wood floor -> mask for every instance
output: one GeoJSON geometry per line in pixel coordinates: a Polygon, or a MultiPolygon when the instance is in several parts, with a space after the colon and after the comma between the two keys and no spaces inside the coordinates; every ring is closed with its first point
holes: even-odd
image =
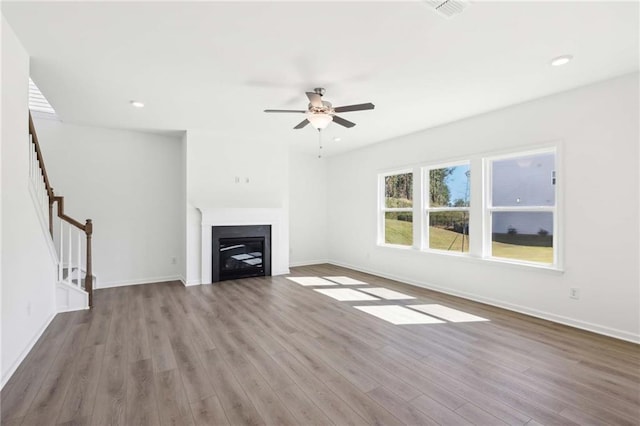
{"type": "Polygon", "coordinates": [[[347,276],[417,297],[410,301],[340,302],[282,277],[255,278],[187,288],[176,282],[96,290],[94,310],[58,315],[1,393],[2,425],[157,425],[315,425],[320,424],[511,425],[638,425],[640,417],[640,359],[639,346],[334,266],[294,267],[292,276],[347,276]],[[412,304],[437,303],[491,320],[487,322],[394,325],[353,308],[357,305],[412,304]]]}

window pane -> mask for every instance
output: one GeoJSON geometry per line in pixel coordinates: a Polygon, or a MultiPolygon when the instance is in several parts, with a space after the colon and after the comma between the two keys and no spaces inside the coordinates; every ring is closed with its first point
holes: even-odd
{"type": "Polygon", "coordinates": [[[413,233],[412,212],[385,212],[385,243],[390,244],[409,245],[413,245],[413,233]]]}
{"type": "Polygon", "coordinates": [[[395,175],[385,177],[385,207],[390,208],[413,207],[413,173],[407,173],[395,175]]]}
{"type": "Polygon", "coordinates": [[[429,248],[434,249],[452,251],[465,252],[469,252],[469,237],[468,233],[469,229],[469,213],[465,211],[446,211],[442,212],[429,212],[429,248]]]}
{"type": "Polygon", "coordinates": [[[553,252],[553,213],[547,212],[492,212],[492,256],[542,263],[553,263],[554,259],[553,252]]]}
{"type": "Polygon", "coordinates": [[[555,166],[555,153],[545,153],[502,160],[493,161],[492,182],[492,202],[494,206],[555,206],[555,178],[554,174],[555,166]]]}
{"type": "Polygon", "coordinates": [[[470,175],[469,164],[429,170],[429,203],[430,207],[469,207],[469,193],[470,189],[469,178],[470,175]]]}

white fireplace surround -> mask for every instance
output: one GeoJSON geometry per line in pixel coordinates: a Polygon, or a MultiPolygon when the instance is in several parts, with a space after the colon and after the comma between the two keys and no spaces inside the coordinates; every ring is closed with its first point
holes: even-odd
{"type": "Polygon", "coordinates": [[[206,208],[198,207],[202,215],[201,228],[201,284],[212,284],[212,226],[271,225],[271,233],[272,275],[281,275],[289,273],[289,250],[288,219],[287,212],[281,208],[206,208]]]}

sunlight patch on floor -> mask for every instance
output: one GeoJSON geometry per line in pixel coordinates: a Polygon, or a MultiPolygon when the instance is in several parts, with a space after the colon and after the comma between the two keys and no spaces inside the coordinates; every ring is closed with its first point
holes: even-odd
{"type": "Polygon", "coordinates": [[[299,284],[303,286],[334,286],[337,284],[334,282],[332,282],[319,277],[286,277],[290,280],[299,284]]]}
{"type": "MultiPolygon", "coordinates": [[[[357,309],[396,325],[419,324],[436,324],[449,322],[453,323],[490,321],[491,320],[438,304],[422,304],[418,305],[388,305],[352,306],[357,309]]],[[[366,286],[370,284],[345,276],[328,276],[324,277],[312,276],[306,277],[285,277],[289,280],[303,286],[313,287],[315,286],[334,287],[329,289],[312,289],[315,291],[336,300],[345,302],[393,300],[411,300],[417,298],[400,292],[381,287],[344,288],[340,286],[357,285],[366,286]]]]}
{"type": "Polygon", "coordinates": [[[366,288],[360,289],[363,291],[386,300],[395,300],[412,299],[416,298],[399,292],[384,288],[380,287],[375,288],[366,288]]]}
{"type": "Polygon", "coordinates": [[[336,289],[314,289],[315,291],[340,301],[359,301],[380,300],[380,299],[353,289],[338,288],[336,289]]]}
{"type": "Polygon", "coordinates": [[[408,305],[409,308],[417,310],[451,322],[470,322],[489,321],[488,319],[480,317],[461,311],[437,304],[427,304],[425,305],[408,305]]]}
{"type": "Polygon", "coordinates": [[[329,277],[324,277],[325,279],[330,280],[339,284],[344,285],[369,285],[366,283],[349,277],[343,276],[327,276],[329,277]]]}
{"type": "Polygon", "coordinates": [[[444,323],[444,321],[437,319],[397,305],[381,305],[376,306],[353,306],[357,309],[396,325],[425,324],[431,324],[444,323]]]}

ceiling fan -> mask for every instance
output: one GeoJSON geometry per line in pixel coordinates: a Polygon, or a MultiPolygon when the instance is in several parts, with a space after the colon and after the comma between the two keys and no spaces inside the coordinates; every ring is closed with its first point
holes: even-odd
{"type": "Polygon", "coordinates": [[[342,126],[349,128],[354,127],[355,123],[342,118],[336,115],[337,113],[357,111],[374,109],[374,104],[367,103],[337,107],[334,108],[330,102],[321,100],[326,90],[323,88],[315,88],[313,92],[306,92],[309,102],[307,110],[286,110],[268,109],[263,111],[269,113],[302,113],[307,115],[307,118],[294,127],[294,129],[300,129],[310,124],[318,130],[322,130],[332,121],[342,126]]]}

